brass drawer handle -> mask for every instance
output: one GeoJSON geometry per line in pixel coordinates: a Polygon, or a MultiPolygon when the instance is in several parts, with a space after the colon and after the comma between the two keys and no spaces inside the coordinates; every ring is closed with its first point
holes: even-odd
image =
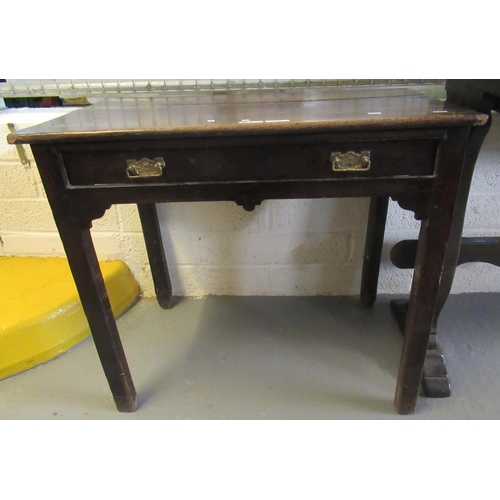
{"type": "Polygon", "coordinates": [[[162,157],[152,159],[144,158],[138,161],[134,159],[127,160],[127,165],[126,173],[129,178],[156,177],[162,176],[162,169],[166,166],[162,157]]]}
{"type": "Polygon", "coordinates": [[[330,159],[332,163],[332,167],[333,171],[365,171],[369,170],[371,165],[370,156],[370,151],[362,151],[358,153],[351,151],[346,152],[348,153],[332,152],[330,159]]]}

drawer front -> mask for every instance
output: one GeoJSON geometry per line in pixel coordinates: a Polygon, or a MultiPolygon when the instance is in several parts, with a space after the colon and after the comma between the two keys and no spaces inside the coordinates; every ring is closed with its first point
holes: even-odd
{"type": "Polygon", "coordinates": [[[428,176],[433,174],[438,140],[413,140],[409,141],[387,141],[352,143],[274,145],[259,146],[149,149],[122,151],[66,151],[61,153],[69,183],[75,186],[106,185],[201,183],[322,179],[369,178],[404,176],[428,176]]]}

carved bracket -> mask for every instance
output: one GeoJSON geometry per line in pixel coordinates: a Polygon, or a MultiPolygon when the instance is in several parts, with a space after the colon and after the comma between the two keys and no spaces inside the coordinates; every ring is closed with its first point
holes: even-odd
{"type": "Polygon", "coordinates": [[[401,208],[408,210],[413,211],[416,220],[423,220],[428,218],[429,213],[430,197],[430,193],[426,192],[418,193],[403,194],[391,197],[394,201],[398,203],[401,208]]]}
{"type": "Polygon", "coordinates": [[[92,221],[104,216],[105,212],[110,208],[112,204],[104,201],[95,202],[91,204],[82,202],[79,200],[74,200],[71,204],[71,218],[73,222],[83,229],[88,229],[92,228],[92,221]]]}
{"type": "Polygon", "coordinates": [[[243,196],[234,200],[237,205],[243,207],[244,211],[251,212],[256,209],[254,208],[257,206],[261,204],[263,200],[250,197],[251,196],[243,196]]]}

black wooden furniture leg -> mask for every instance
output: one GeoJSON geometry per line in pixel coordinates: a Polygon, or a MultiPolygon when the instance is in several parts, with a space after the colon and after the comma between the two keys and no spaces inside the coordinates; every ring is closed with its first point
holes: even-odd
{"type": "Polygon", "coordinates": [[[417,251],[410,301],[406,318],[403,341],[403,347],[395,399],[396,410],[401,414],[414,413],[423,377],[425,364],[435,317],[438,311],[438,297],[440,289],[440,280],[435,277],[442,276],[448,256],[447,252],[452,228],[455,203],[460,184],[460,169],[465,151],[458,147],[451,133],[441,145],[441,161],[438,161],[436,186],[429,207],[427,219],[422,221],[417,251]],[[448,172],[446,181],[440,180],[441,172],[448,172]]]}
{"type": "MultiPolygon", "coordinates": [[[[406,317],[402,356],[400,364],[395,400],[396,411],[401,414],[410,414],[414,412],[421,385],[430,336],[433,314],[437,297],[437,286],[432,287],[434,283],[429,279],[434,272],[441,272],[434,262],[430,262],[433,254],[430,249],[432,245],[432,240],[436,237],[437,229],[432,222],[423,221],[422,225],[419,248],[412,288],[410,303],[406,317]],[[429,266],[433,266],[433,271],[429,273],[429,266]]],[[[444,248],[441,244],[441,255],[444,260],[444,248]]],[[[434,258],[437,253],[435,249],[434,258]]]]}
{"type": "Polygon", "coordinates": [[[137,406],[137,396],[119,336],[116,324],[90,234],[89,229],[74,229],[66,228],[64,232],[64,244],[68,260],[75,282],[80,293],[80,297],[106,377],[108,381],[117,409],[123,412],[135,411],[137,406]]]}
{"type": "Polygon", "coordinates": [[[361,283],[360,302],[361,307],[367,308],[373,306],[376,299],[381,257],[387,216],[389,197],[371,197],[367,229],[364,258],[361,283]]]}
{"type": "MultiPolygon", "coordinates": [[[[439,290],[436,312],[434,317],[422,384],[424,395],[428,397],[447,397],[451,395],[451,389],[443,354],[438,343],[437,330],[437,323],[441,312],[448,298],[452,286],[456,268],[460,263],[482,260],[481,255],[484,254],[485,261],[492,261],[491,254],[496,248],[496,241],[488,242],[492,246],[487,250],[487,243],[474,245],[475,241],[471,239],[462,243],[462,233],[470,187],[475,165],[482,145],[491,125],[491,111],[495,105],[492,96],[481,91],[476,91],[452,80],[447,82],[448,102],[475,109],[489,115],[490,119],[484,126],[472,128],[470,135],[448,244],[446,251],[445,265],[439,290]],[[476,251],[473,257],[473,244],[476,251]]],[[[414,240],[405,240],[396,244],[391,251],[391,262],[397,267],[403,269],[414,269],[418,243],[414,240]]],[[[391,302],[391,309],[403,332],[408,305],[408,300],[397,300],[391,302]]]]}
{"type": "Polygon", "coordinates": [[[148,256],[152,274],[157,300],[160,306],[165,309],[170,308],[172,304],[172,288],[159,225],[157,212],[155,204],[137,204],[138,209],[144,236],[148,256]]]}
{"type": "Polygon", "coordinates": [[[104,372],[109,384],[117,409],[123,412],[134,412],[137,407],[137,396],[120,338],[93,243],[90,231],[92,220],[101,217],[109,206],[108,202],[90,204],[79,202],[77,198],[58,196],[64,185],[64,178],[58,173],[59,159],[50,149],[34,144],[33,149],[42,179],[67,258],[104,372]]]}

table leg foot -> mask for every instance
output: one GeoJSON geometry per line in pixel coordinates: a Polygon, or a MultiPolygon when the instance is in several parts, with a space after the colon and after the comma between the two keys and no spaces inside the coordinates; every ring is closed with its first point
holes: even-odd
{"type": "MultiPolygon", "coordinates": [[[[424,365],[424,371],[422,379],[422,395],[431,398],[443,398],[451,396],[451,388],[443,353],[439,345],[436,332],[431,332],[424,365]]],[[[408,307],[408,300],[392,300],[390,304],[392,312],[399,325],[401,332],[404,332],[408,307]]]]}
{"type": "Polygon", "coordinates": [[[136,393],[127,397],[114,397],[115,404],[118,411],[123,412],[132,412],[136,411],[137,407],[137,398],[136,393]]]}

